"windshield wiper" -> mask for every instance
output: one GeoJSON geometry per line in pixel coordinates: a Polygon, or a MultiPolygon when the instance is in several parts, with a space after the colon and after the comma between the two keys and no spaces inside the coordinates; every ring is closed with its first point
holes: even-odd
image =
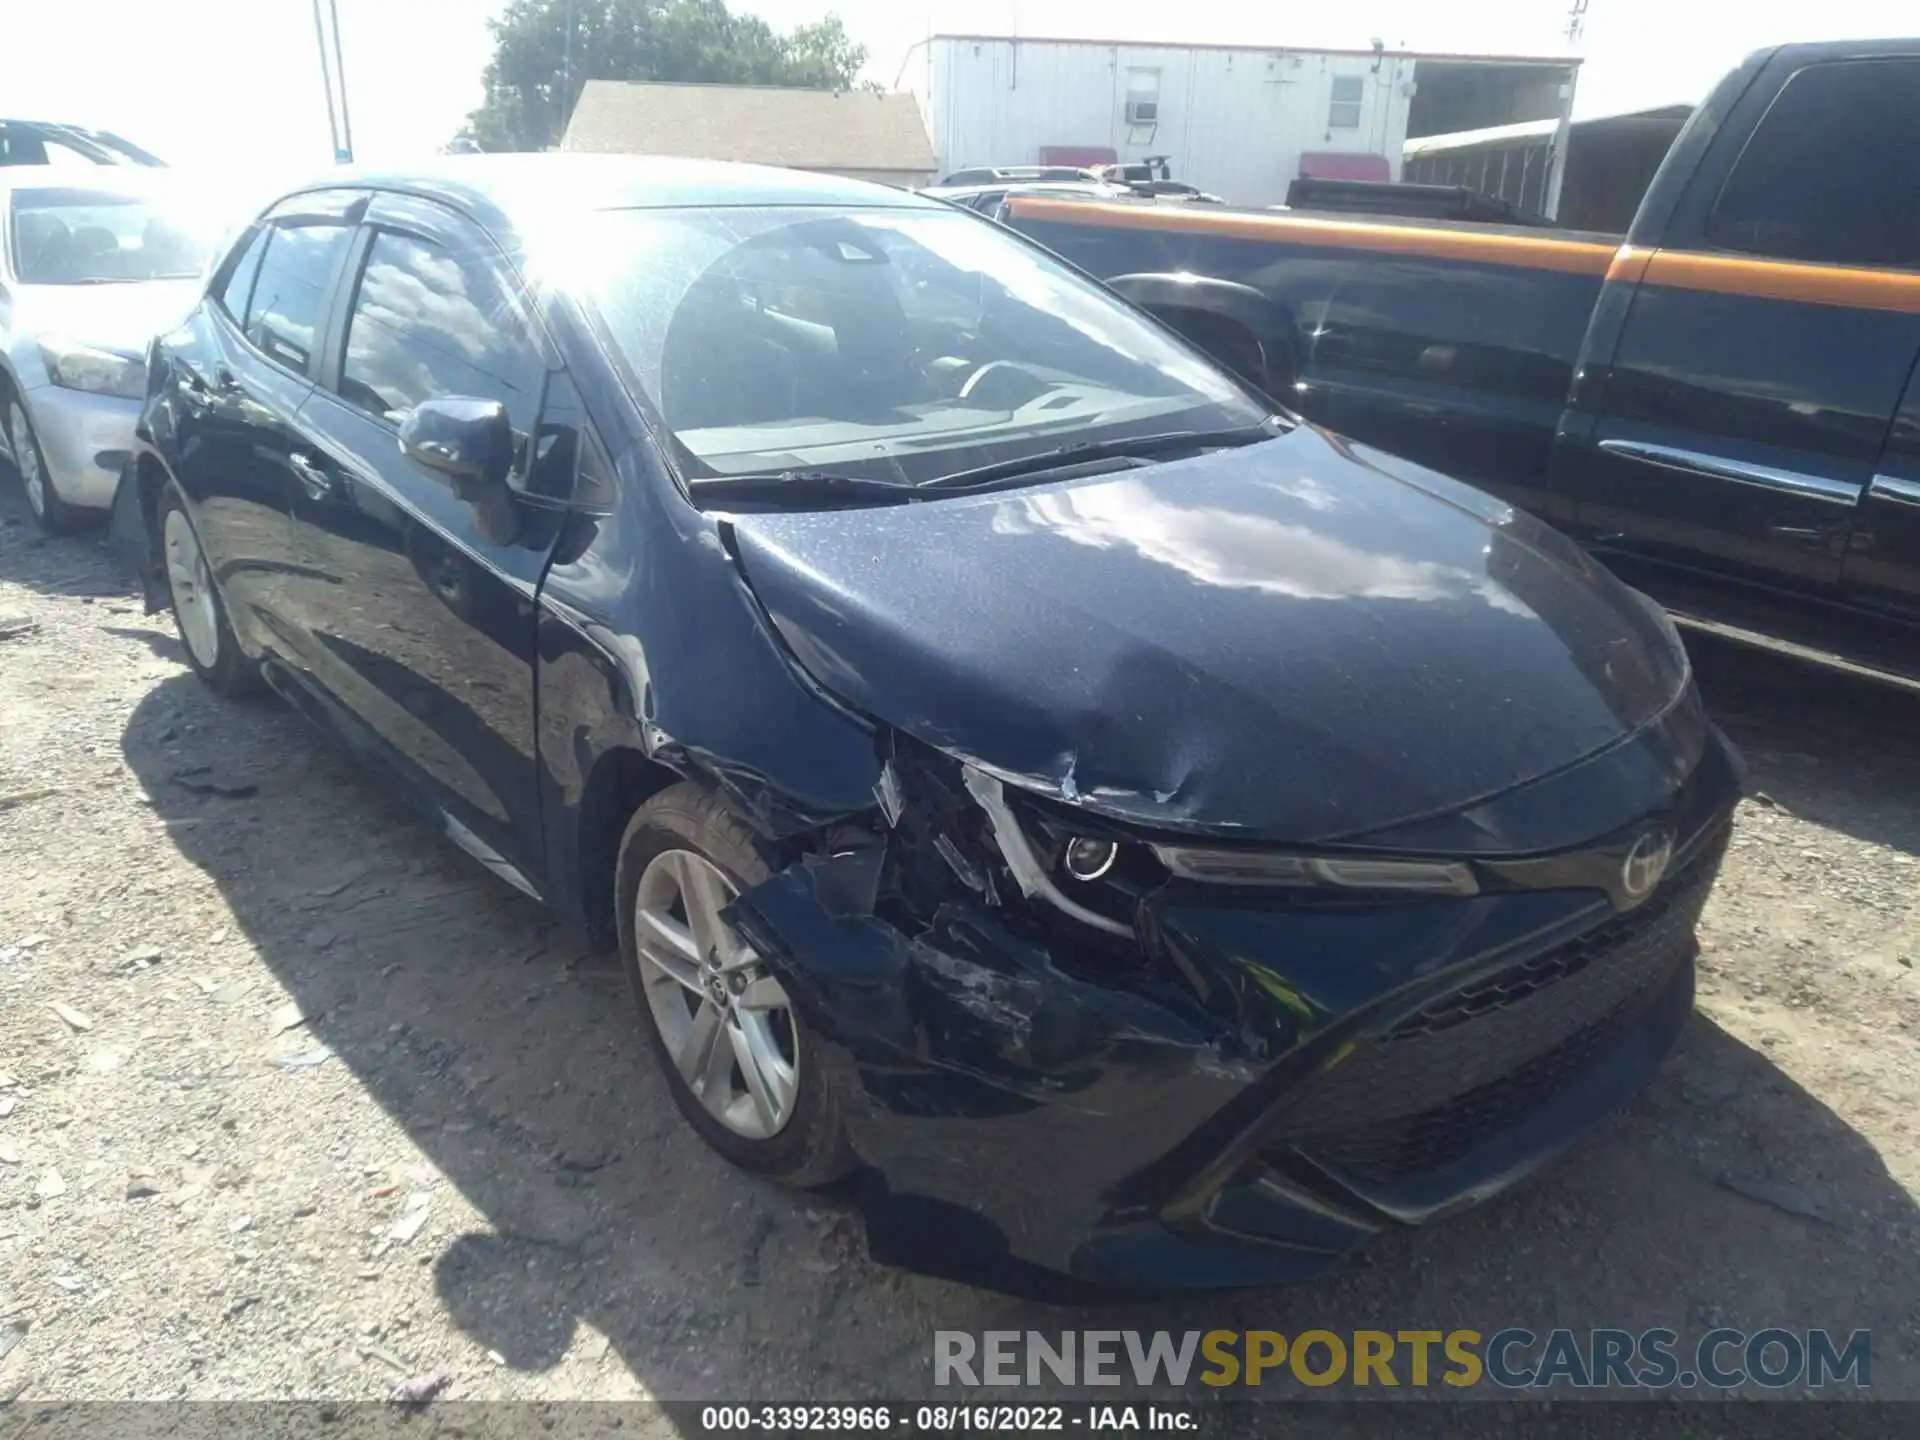
{"type": "Polygon", "coordinates": [[[688,491],[696,500],[737,501],[783,500],[903,503],[912,500],[914,487],[905,482],[822,471],[795,470],[694,477],[687,480],[688,491]]]}
{"type": "Polygon", "coordinates": [[[1209,431],[1174,431],[1114,440],[1076,442],[1033,455],[956,471],[920,483],[815,470],[795,470],[692,477],[686,483],[695,500],[730,501],[794,500],[803,502],[910,503],[928,491],[958,490],[1106,461],[1144,461],[1160,453],[1250,445],[1282,434],[1278,418],[1257,425],[1209,431]]]}
{"type": "Polygon", "coordinates": [[[922,483],[921,489],[963,489],[1004,479],[1023,478],[1087,462],[1108,459],[1147,458],[1172,451],[1236,447],[1262,442],[1283,433],[1274,419],[1256,425],[1209,431],[1178,431],[1107,440],[1077,442],[1024,457],[948,473],[922,483]]]}

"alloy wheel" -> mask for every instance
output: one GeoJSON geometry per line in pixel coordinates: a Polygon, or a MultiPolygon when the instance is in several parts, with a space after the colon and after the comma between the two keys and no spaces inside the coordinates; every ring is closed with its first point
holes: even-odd
{"type": "Polygon", "coordinates": [[[172,603],[183,639],[196,662],[204,669],[214,669],[220,658],[217,614],[211,573],[195,532],[182,509],[168,509],[163,532],[165,563],[172,603]]]}
{"type": "Polygon", "coordinates": [[[44,516],[46,510],[45,475],[27,416],[22,405],[16,400],[10,405],[8,413],[8,438],[29,506],[36,516],[44,516]]]}
{"type": "Polygon", "coordinates": [[[653,857],[642,874],[636,895],[634,932],[644,992],[664,1046],[683,1080],[708,1112],[731,1131],[750,1140],[767,1140],[778,1134],[792,1117],[799,1091],[798,1049],[790,998],[756,952],[720,916],[738,890],[715,865],[691,851],[673,848],[653,857]]]}

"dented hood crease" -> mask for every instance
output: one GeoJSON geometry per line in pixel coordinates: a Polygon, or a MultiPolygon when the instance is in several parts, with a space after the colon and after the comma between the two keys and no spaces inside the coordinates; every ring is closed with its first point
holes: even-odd
{"type": "Polygon", "coordinates": [[[1305,426],[1271,442],[1103,477],[898,506],[733,516],[735,547],[747,579],[801,665],[825,688],[872,716],[1028,787],[1118,819],[1181,831],[1300,841],[1345,837],[1471,804],[1575,764],[1655,722],[1686,685],[1685,661],[1657,615],[1560,536],[1481,492],[1305,426]]]}

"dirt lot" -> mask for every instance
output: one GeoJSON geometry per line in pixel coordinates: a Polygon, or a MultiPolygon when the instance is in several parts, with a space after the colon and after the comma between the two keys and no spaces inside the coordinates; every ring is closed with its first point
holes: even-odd
{"type": "Polygon", "coordinates": [[[1920,1096],[1920,703],[1748,656],[1705,650],[1697,657],[1711,705],[1751,759],[1758,796],[1744,807],[1726,875],[1707,915],[1700,1010],[1675,1061],[1635,1106],[1530,1185],[1434,1231],[1391,1238],[1332,1281],[1295,1289],[1094,1312],[1056,1312],[872,1266],[851,1214],[744,1179],[707,1153],[678,1120],[643,1048],[616,971],[403,812],[278,705],[217,703],[188,674],[168,623],[146,619],[91,540],[41,541],[9,485],[0,499],[0,1397],[373,1397],[444,1365],[455,1397],[903,1398],[927,1391],[933,1328],[1173,1327],[1563,1326],[1872,1328],[1876,1394],[1920,1397],[1920,1256],[1916,1253],[1920,1096]]]}

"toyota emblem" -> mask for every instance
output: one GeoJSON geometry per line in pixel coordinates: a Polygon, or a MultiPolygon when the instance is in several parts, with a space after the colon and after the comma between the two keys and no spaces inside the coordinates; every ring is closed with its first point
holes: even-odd
{"type": "Polygon", "coordinates": [[[1630,900],[1639,901],[1651,893],[1664,877],[1672,856],[1674,837],[1671,831],[1662,826],[1645,832],[1635,843],[1622,864],[1621,885],[1623,895],[1630,900]]]}

